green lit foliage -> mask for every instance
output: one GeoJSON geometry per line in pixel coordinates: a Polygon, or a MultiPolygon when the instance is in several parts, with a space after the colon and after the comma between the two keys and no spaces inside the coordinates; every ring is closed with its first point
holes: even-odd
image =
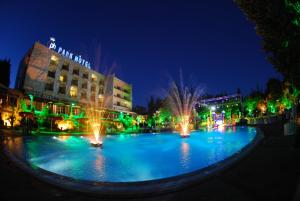
{"type": "Polygon", "coordinates": [[[135,121],[131,115],[124,114],[123,112],[120,112],[118,119],[123,125],[123,128],[124,126],[125,130],[130,130],[128,129],[132,130],[136,129],[135,125],[135,121]]]}
{"type": "Polygon", "coordinates": [[[170,123],[171,121],[171,115],[172,117],[170,110],[166,108],[161,108],[155,112],[153,116],[155,123],[156,127],[164,127],[170,123]]]}
{"type": "Polygon", "coordinates": [[[207,121],[208,116],[209,118],[210,112],[209,108],[204,106],[199,106],[201,107],[197,107],[197,111],[198,115],[199,116],[201,121],[207,121]]]}
{"type": "Polygon", "coordinates": [[[47,105],[43,107],[41,111],[35,111],[36,120],[38,124],[38,128],[39,127],[43,126],[49,115],[49,110],[48,105],[47,105]]]}
{"type": "Polygon", "coordinates": [[[244,106],[245,110],[249,116],[253,116],[253,114],[257,106],[259,100],[258,98],[248,97],[247,97],[244,102],[244,106]]]}
{"type": "Polygon", "coordinates": [[[25,113],[25,111],[29,111],[29,109],[27,107],[25,99],[21,99],[19,100],[20,102],[20,106],[23,112],[24,111],[25,113]]]}
{"type": "Polygon", "coordinates": [[[256,24],[256,33],[261,36],[263,40],[263,48],[267,55],[268,60],[273,64],[274,68],[278,70],[284,77],[286,79],[292,82],[294,86],[300,87],[300,60],[299,56],[300,52],[300,0],[254,0],[250,1],[246,0],[234,0],[244,12],[248,18],[256,24]]]}
{"type": "Polygon", "coordinates": [[[292,105],[292,101],[285,95],[284,95],[281,100],[281,101],[283,105],[286,109],[291,109],[292,105]]]}
{"type": "Polygon", "coordinates": [[[267,103],[267,108],[268,112],[272,113],[273,114],[277,112],[277,110],[276,101],[272,100],[268,100],[267,103]]]}

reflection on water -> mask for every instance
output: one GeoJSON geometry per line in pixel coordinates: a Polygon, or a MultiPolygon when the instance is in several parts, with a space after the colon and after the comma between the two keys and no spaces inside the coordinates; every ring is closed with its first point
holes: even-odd
{"type": "Polygon", "coordinates": [[[117,182],[142,181],[169,177],[194,171],[208,166],[225,159],[240,150],[251,141],[256,136],[256,129],[247,127],[241,128],[236,128],[232,127],[221,131],[215,129],[208,131],[200,130],[202,131],[193,132],[189,138],[183,139],[172,133],[155,134],[121,135],[114,135],[104,138],[104,142],[105,146],[101,149],[95,148],[90,146],[89,139],[84,137],[64,136],[53,137],[43,136],[29,136],[25,138],[18,138],[7,140],[6,144],[10,150],[18,156],[23,158],[33,165],[62,175],[84,180],[117,182]]]}
{"type": "Polygon", "coordinates": [[[184,168],[188,168],[189,167],[190,157],[190,148],[188,143],[183,141],[181,143],[181,163],[184,168]]]}
{"type": "Polygon", "coordinates": [[[24,152],[24,142],[22,137],[9,137],[5,142],[6,146],[7,144],[8,149],[12,151],[14,153],[19,156],[22,156],[24,152]]]}
{"type": "Polygon", "coordinates": [[[95,163],[95,167],[101,176],[102,178],[104,175],[104,171],[105,173],[104,167],[105,169],[104,162],[104,157],[102,155],[98,155],[96,158],[95,163]]]}

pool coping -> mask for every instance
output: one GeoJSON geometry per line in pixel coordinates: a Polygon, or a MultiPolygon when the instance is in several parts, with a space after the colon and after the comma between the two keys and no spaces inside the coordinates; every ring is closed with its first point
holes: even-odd
{"type": "Polygon", "coordinates": [[[248,144],[239,151],[230,156],[225,159],[207,167],[191,172],[171,177],[147,181],[129,182],[106,182],[82,180],[60,175],[43,169],[33,165],[17,156],[9,151],[6,144],[2,142],[4,152],[20,169],[41,181],[60,188],[68,190],[87,194],[95,196],[124,197],[137,197],[161,194],[179,190],[195,184],[200,183],[211,177],[216,175],[227,169],[246,156],[261,142],[264,137],[263,132],[255,126],[256,132],[255,138],[248,144]]]}

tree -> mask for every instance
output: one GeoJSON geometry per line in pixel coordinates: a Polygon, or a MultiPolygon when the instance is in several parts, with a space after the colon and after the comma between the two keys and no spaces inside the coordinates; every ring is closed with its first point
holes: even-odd
{"type": "Polygon", "coordinates": [[[163,107],[164,103],[164,100],[160,98],[156,98],[156,99],[152,96],[151,95],[150,100],[148,103],[148,116],[151,117],[153,116],[155,112],[159,110],[159,108],[163,107]]]}
{"type": "Polygon", "coordinates": [[[269,98],[270,99],[274,101],[279,100],[281,98],[282,94],[282,82],[279,80],[274,78],[270,78],[267,83],[266,90],[266,94],[269,98]]]}
{"type": "Polygon", "coordinates": [[[147,114],[147,110],[146,107],[142,106],[134,106],[132,110],[134,112],[140,115],[146,115],[147,114]]]}
{"type": "Polygon", "coordinates": [[[0,72],[1,70],[0,77],[0,82],[7,87],[9,87],[10,83],[10,70],[11,66],[10,59],[3,59],[5,60],[0,60],[0,72]]]}
{"type": "Polygon", "coordinates": [[[299,55],[300,51],[300,2],[296,0],[234,0],[244,12],[250,21],[254,22],[257,34],[263,38],[263,50],[266,52],[268,60],[272,63],[275,69],[283,75],[286,79],[291,81],[294,86],[300,87],[300,59],[299,55]]]}
{"type": "Polygon", "coordinates": [[[148,104],[148,115],[149,117],[153,115],[154,114],[156,110],[155,105],[155,101],[153,96],[151,96],[149,101],[148,104]]]}

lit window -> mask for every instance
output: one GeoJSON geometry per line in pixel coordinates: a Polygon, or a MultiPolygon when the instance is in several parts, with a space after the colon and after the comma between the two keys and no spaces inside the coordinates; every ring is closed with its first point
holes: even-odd
{"type": "Polygon", "coordinates": [[[70,96],[73,97],[77,97],[77,87],[73,86],[71,86],[70,89],[70,96]]]}
{"type": "Polygon", "coordinates": [[[51,60],[55,62],[58,61],[58,57],[54,55],[52,55],[51,58],[51,60]]]}
{"type": "Polygon", "coordinates": [[[62,76],[59,76],[59,80],[62,82],[64,82],[64,76],[60,75],[62,76]]]}
{"type": "Polygon", "coordinates": [[[58,63],[58,57],[54,55],[52,55],[50,59],[50,64],[53,65],[57,65],[58,63]]]}
{"type": "Polygon", "coordinates": [[[92,74],[91,77],[92,77],[92,81],[97,81],[97,77],[96,74],[92,74]]]}

